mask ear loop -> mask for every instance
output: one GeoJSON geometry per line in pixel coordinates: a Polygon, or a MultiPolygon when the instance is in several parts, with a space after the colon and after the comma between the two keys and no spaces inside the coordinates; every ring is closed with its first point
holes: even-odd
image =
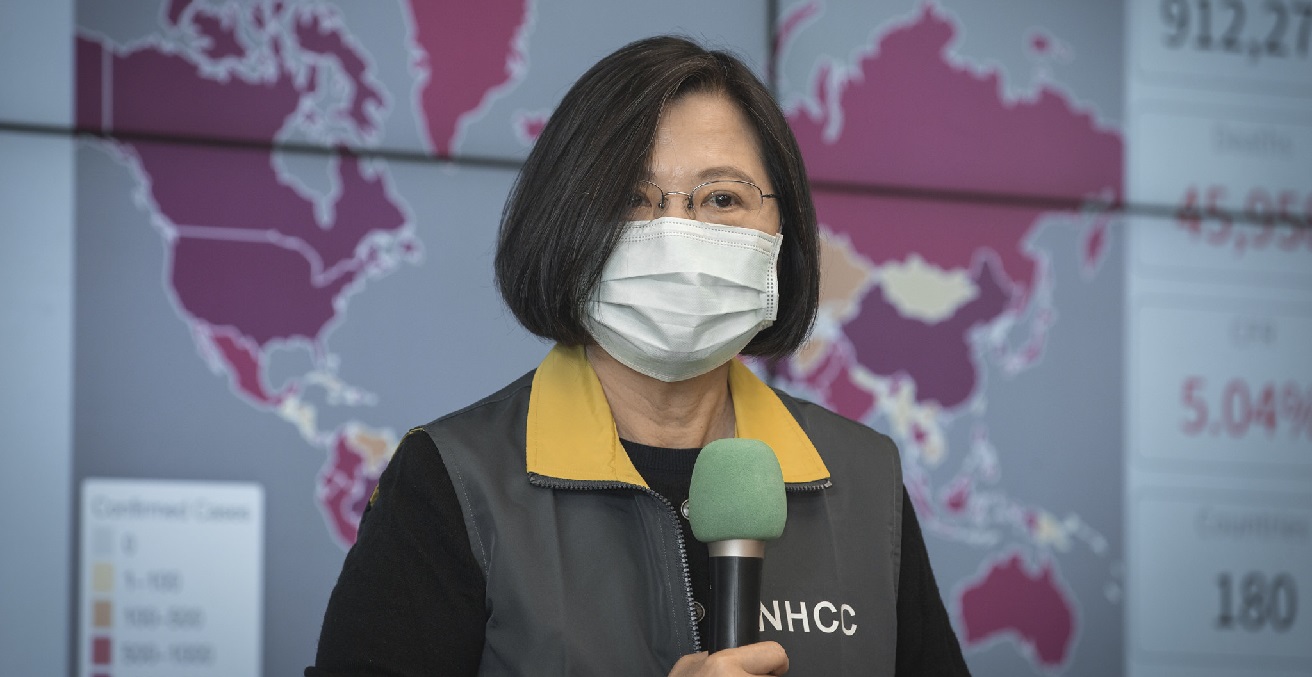
{"type": "Polygon", "coordinates": [[[768,301],[767,312],[771,326],[777,318],[779,301],[778,278],[778,261],[782,251],[782,223],[779,231],[773,236],[775,240],[770,269],[769,279],[767,283],[767,297],[768,301]]]}

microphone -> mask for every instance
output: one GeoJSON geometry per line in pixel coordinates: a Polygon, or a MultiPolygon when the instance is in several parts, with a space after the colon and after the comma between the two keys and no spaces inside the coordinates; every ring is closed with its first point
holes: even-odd
{"type": "Polygon", "coordinates": [[[695,464],[689,492],[688,518],[695,537],[709,546],[711,567],[711,598],[708,648],[712,652],[759,642],[759,612],[761,580],[765,542],[779,537],[784,529],[787,513],[786,498],[781,468],[772,449],[760,440],[735,438],[712,441],[701,451],[695,464]]]}

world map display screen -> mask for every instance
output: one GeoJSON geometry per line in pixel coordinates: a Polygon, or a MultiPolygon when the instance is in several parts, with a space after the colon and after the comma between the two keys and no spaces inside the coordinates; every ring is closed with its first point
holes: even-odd
{"type": "Polygon", "coordinates": [[[495,292],[490,263],[502,206],[522,161],[565,90],[592,63],[628,40],[675,32],[739,54],[774,90],[802,150],[822,230],[820,313],[811,339],[790,359],[746,362],[770,384],[890,435],[895,441],[945,605],[974,675],[1293,675],[1312,670],[1312,627],[1298,610],[1312,582],[1312,180],[1312,6],[1298,2],[969,2],[954,0],[669,2],[655,12],[594,0],[499,0],[485,3],[166,0],[125,5],[77,0],[72,39],[73,229],[72,470],[75,492],[70,671],[76,674],[295,674],[312,660],[323,608],[380,475],[405,431],[479,399],[536,366],[549,347],[519,328],[495,292]]]}

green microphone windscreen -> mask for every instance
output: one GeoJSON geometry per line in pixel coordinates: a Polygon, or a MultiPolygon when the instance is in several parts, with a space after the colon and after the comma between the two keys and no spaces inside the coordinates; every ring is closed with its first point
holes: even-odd
{"type": "Polygon", "coordinates": [[[689,492],[688,516],[695,538],[704,543],[734,539],[773,540],[783,533],[787,514],[786,498],[781,468],[773,450],[761,440],[733,438],[713,441],[701,451],[695,464],[689,492]]]}

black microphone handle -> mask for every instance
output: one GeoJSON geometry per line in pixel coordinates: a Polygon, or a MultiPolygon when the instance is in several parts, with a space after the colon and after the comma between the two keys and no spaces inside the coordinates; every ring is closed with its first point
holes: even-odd
{"type": "Polygon", "coordinates": [[[711,588],[711,601],[708,646],[710,652],[751,644],[759,641],[759,610],[763,557],[714,556],[710,558],[711,588]]]}

